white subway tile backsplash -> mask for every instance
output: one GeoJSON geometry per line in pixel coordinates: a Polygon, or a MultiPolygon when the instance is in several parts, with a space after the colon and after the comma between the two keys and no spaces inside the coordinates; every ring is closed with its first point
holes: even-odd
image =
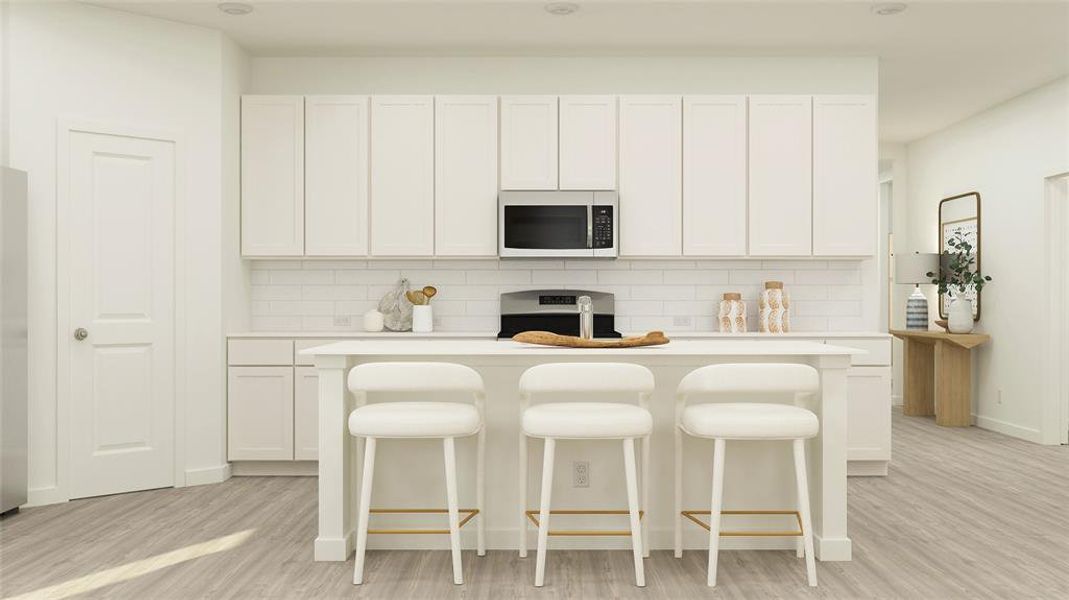
{"type": "Polygon", "coordinates": [[[252,328],[257,331],[355,331],[361,328],[360,315],[377,306],[383,295],[393,290],[401,277],[408,278],[413,289],[434,284],[440,291],[434,302],[436,328],[442,331],[494,331],[499,327],[499,294],[514,291],[563,287],[609,292],[616,295],[617,329],[628,333],[657,329],[668,331],[716,331],[716,315],[723,292],[740,292],[747,303],[751,329],[757,329],[757,299],[765,280],[782,280],[792,299],[792,328],[798,331],[854,330],[864,329],[865,299],[860,260],[745,260],[741,259],[665,260],[660,259],[582,260],[535,259],[331,260],[259,260],[252,262],[250,311],[252,328]],[[349,317],[349,325],[335,326],[335,316],[349,317]]]}

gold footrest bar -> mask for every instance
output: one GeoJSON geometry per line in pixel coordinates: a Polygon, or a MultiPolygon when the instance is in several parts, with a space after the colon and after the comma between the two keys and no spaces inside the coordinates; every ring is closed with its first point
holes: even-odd
{"type": "MultiPolygon", "coordinates": [[[[631,536],[631,530],[550,530],[547,535],[551,536],[631,536]]],[[[563,509],[548,511],[552,515],[629,515],[631,511],[625,510],[576,510],[563,509]]],[[[529,510],[525,512],[526,516],[537,528],[541,525],[538,519],[539,510],[529,510]]],[[[645,511],[639,511],[640,520],[644,517],[645,511]]]]}
{"type": "MultiPolygon", "coordinates": [[[[720,531],[720,537],[795,537],[804,535],[801,517],[799,511],[781,510],[754,510],[750,511],[740,510],[723,510],[720,515],[795,515],[798,525],[798,531],[720,531]]],[[[703,511],[682,511],[681,515],[707,530],[711,529],[709,525],[698,518],[694,515],[710,515],[712,511],[707,510],[703,511]]]]}
{"type": "MultiPolygon", "coordinates": [[[[367,534],[404,534],[415,535],[438,534],[450,534],[450,529],[372,529],[368,528],[367,534]]],[[[422,508],[410,508],[388,509],[369,509],[369,514],[448,514],[448,509],[422,508]]],[[[467,515],[460,521],[458,527],[462,527],[475,517],[479,513],[479,509],[458,509],[458,513],[467,515]]]]}

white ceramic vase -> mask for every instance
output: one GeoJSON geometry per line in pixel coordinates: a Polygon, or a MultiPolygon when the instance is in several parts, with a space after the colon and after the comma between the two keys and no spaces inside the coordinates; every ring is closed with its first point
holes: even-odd
{"type": "Polygon", "coordinates": [[[433,331],[433,314],[431,305],[416,305],[412,307],[412,331],[418,333],[429,333],[433,331]]]}
{"type": "Polygon", "coordinates": [[[968,333],[972,331],[974,324],[971,300],[957,297],[952,300],[948,312],[948,328],[951,333],[968,333]]]}

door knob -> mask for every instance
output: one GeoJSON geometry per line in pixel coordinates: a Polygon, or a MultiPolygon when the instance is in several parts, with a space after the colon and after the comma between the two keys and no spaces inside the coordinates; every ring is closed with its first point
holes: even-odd
{"type": "Polygon", "coordinates": [[[88,337],[88,331],[84,328],[77,328],[74,332],[74,338],[79,341],[84,340],[88,337]]]}

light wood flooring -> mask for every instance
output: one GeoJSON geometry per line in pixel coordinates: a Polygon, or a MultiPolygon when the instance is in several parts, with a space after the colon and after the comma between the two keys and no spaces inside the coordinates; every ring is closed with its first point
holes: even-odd
{"type": "Polygon", "coordinates": [[[819,588],[805,588],[801,561],[787,551],[723,551],[717,589],[705,587],[706,552],[690,551],[679,561],[663,550],[646,561],[647,588],[633,587],[630,551],[551,551],[545,589],[532,588],[534,557],[520,560],[515,552],[492,552],[480,559],[465,551],[465,586],[452,585],[447,551],[369,551],[366,585],[351,586],[352,563],[314,563],[310,556],[316,524],[314,478],[238,478],[216,485],[118,495],[30,509],[0,522],[0,596],[34,598],[89,589],[66,597],[149,599],[232,598],[811,598],[1069,598],[1069,448],[1037,446],[978,429],[938,429],[931,420],[894,415],[894,462],[887,478],[851,478],[849,485],[849,530],[854,542],[853,562],[818,564],[819,588]],[[250,530],[249,538],[232,548],[216,547],[209,541],[250,530]],[[185,556],[196,543],[203,556],[185,556]]]}

